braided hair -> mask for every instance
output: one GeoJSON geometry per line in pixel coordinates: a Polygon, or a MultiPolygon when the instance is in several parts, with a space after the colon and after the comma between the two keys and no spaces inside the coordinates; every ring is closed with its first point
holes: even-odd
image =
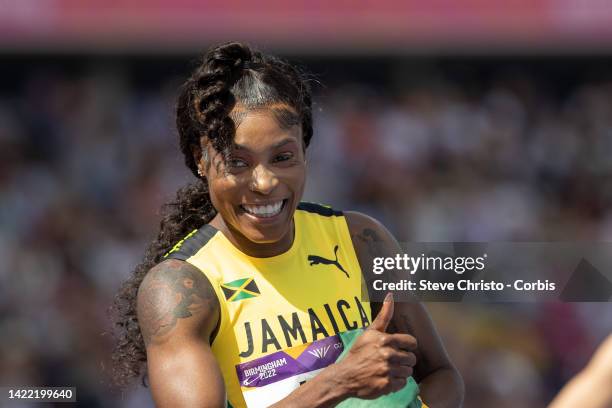
{"type": "Polygon", "coordinates": [[[232,42],[213,47],[204,56],[200,64],[181,88],[176,107],[176,122],[179,138],[179,143],[186,165],[198,180],[179,189],[174,200],[163,206],[159,232],[156,239],[148,245],[143,259],[117,293],[112,310],[117,339],[112,357],[115,373],[113,377],[118,385],[125,386],[141,375],[145,386],[146,368],[146,351],[136,312],[136,301],[138,289],[147,272],[161,260],[168,249],[190,232],[210,222],[217,213],[210,200],[207,179],[199,174],[195,153],[201,151],[203,142],[209,144],[226,158],[233,140],[238,119],[233,110],[238,107],[244,111],[265,108],[271,108],[281,126],[301,125],[304,148],[308,147],[312,134],[312,106],[310,89],[305,75],[294,66],[280,59],[257,51],[242,43],[232,42]],[[279,105],[290,109],[273,109],[279,105]]]}

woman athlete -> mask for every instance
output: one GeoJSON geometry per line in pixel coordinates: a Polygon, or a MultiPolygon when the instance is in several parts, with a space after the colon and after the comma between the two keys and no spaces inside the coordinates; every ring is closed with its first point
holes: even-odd
{"type": "Polygon", "coordinates": [[[306,151],[312,136],[311,94],[305,77],[293,66],[277,58],[261,54],[238,42],[212,48],[182,89],[177,103],[177,125],[186,165],[199,180],[178,191],[176,201],[167,205],[158,238],[149,245],[145,258],[117,295],[121,336],[113,357],[125,382],[146,370],[155,404],[160,407],[240,407],[249,406],[306,407],[334,406],[350,398],[369,399],[406,392],[415,381],[412,399],[403,400],[405,406],[450,407],[460,407],[464,395],[461,377],[452,365],[424,307],[418,303],[397,303],[389,295],[383,304],[370,304],[361,297],[362,275],[370,272],[373,257],[397,253],[400,249],[395,239],[380,223],[360,213],[336,211],[320,205],[300,203],[306,180],[306,151]],[[352,344],[348,339],[355,332],[361,333],[352,344]]]}

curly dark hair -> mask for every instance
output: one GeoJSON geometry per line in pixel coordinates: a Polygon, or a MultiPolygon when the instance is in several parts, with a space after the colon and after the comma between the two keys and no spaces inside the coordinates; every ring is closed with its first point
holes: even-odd
{"type": "Polygon", "coordinates": [[[162,260],[164,255],[173,245],[190,232],[210,222],[216,213],[209,196],[207,180],[198,174],[195,152],[199,152],[203,143],[209,143],[213,149],[226,157],[234,137],[238,117],[232,111],[239,106],[243,111],[271,107],[281,126],[301,125],[304,147],[308,147],[312,134],[312,108],[311,93],[308,79],[302,71],[282,59],[261,53],[242,43],[232,42],[211,48],[191,76],[182,86],[176,106],[176,121],[180,146],[186,165],[199,180],[179,189],[175,200],[162,206],[162,216],[158,237],[148,245],[143,259],[120,289],[111,308],[116,332],[116,342],[112,358],[115,372],[113,378],[118,385],[126,386],[142,375],[142,383],[146,386],[146,351],[136,312],[136,300],[139,287],[148,271],[162,260]]]}

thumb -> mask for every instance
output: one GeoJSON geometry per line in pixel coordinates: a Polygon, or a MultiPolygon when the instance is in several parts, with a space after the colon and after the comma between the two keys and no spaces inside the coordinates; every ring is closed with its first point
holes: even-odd
{"type": "Polygon", "coordinates": [[[393,295],[390,291],[386,296],[380,311],[370,326],[370,328],[378,331],[385,332],[393,316],[394,310],[394,304],[393,295]]]}

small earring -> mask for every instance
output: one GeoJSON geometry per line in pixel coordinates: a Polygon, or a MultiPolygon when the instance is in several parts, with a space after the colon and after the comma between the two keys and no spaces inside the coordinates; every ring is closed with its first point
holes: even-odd
{"type": "Polygon", "coordinates": [[[202,169],[200,168],[199,167],[197,172],[200,177],[204,177],[204,173],[202,169]]]}

